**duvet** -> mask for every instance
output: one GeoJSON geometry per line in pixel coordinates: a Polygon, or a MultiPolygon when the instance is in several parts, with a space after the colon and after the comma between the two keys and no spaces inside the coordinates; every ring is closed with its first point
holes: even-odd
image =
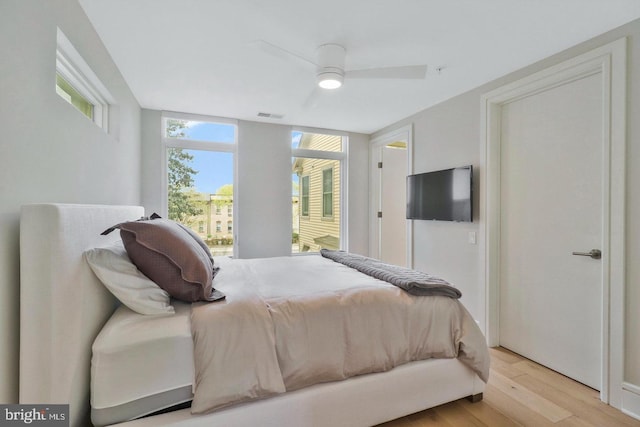
{"type": "Polygon", "coordinates": [[[459,300],[443,296],[414,296],[397,287],[320,256],[301,256],[248,260],[216,259],[220,269],[213,285],[228,296],[226,300],[213,303],[195,303],[192,309],[192,328],[195,370],[193,413],[204,413],[244,401],[261,398],[323,382],[342,380],[356,375],[386,371],[404,363],[432,358],[457,358],[474,370],[482,380],[487,381],[489,372],[489,357],[485,339],[475,322],[459,300]]]}

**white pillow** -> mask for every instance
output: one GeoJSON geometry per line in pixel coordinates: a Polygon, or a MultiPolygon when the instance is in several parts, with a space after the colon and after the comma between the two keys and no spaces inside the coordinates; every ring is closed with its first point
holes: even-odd
{"type": "Polygon", "coordinates": [[[166,314],[175,314],[174,308],[170,303],[170,295],[139,271],[129,258],[123,245],[120,241],[110,245],[90,249],[84,252],[84,256],[94,273],[114,296],[130,309],[138,313],[147,315],[166,314]]]}

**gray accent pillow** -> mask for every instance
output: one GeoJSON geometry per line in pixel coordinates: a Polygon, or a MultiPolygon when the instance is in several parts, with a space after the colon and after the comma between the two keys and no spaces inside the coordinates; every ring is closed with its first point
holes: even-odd
{"type": "Polygon", "coordinates": [[[173,221],[159,218],[120,223],[112,228],[120,228],[121,237],[128,255],[131,260],[141,272],[176,299],[189,302],[198,301],[210,301],[216,298],[212,294],[212,282],[214,274],[213,262],[210,253],[204,244],[199,242],[181,225],[173,221]]]}
{"type": "MultiPolygon", "coordinates": [[[[212,256],[209,248],[206,244],[200,237],[200,236],[191,229],[177,222],[175,223],[185,230],[203,249],[208,255],[212,265],[214,264],[214,260],[212,256]]],[[[157,214],[158,213],[153,213],[148,219],[161,219],[162,217],[157,214]]]]}

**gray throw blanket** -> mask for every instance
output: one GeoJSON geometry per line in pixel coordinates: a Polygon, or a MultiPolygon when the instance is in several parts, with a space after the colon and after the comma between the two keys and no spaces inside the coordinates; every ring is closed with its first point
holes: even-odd
{"type": "Polygon", "coordinates": [[[375,259],[342,251],[337,251],[321,249],[321,255],[332,260],[343,264],[370,276],[390,283],[401,288],[410,294],[420,296],[445,296],[457,299],[461,297],[461,292],[443,279],[429,275],[425,273],[407,268],[384,263],[375,259]]]}

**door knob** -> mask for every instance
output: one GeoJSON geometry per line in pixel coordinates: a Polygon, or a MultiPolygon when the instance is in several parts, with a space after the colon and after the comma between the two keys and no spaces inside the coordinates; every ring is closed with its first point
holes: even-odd
{"type": "Polygon", "coordinates": [[[592,258],[593,259],[601,259],[602,253],[599,249],[592,249],[591,251],[587,252],[572,252],[573,255],[582,256],[588,256],[592,258]]]}

